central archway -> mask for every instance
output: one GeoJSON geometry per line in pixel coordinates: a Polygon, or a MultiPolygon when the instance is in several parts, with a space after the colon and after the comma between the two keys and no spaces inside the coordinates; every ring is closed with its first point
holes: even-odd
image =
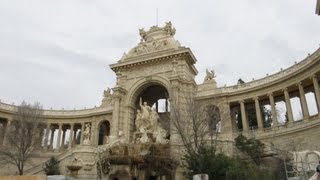
{"type": "MultiPolygon", "coordinates": [[[[153,83],[149,84],[149,85],[141,87],[137,92],[133,102],[134,102],[134,110],[140,109],[140,100],[142,103],[145,102],[152,108],[157,112],[160,117],[160,121],[159,123],[163,129],[165,129],[168,133],[170,129],[170,120],[169,122],[170,112],[169,93],[165,87],[159,84],[155,83],[153,83]]],[[[135,117],[136,117],[136,112],[135,110],[134,116],[135,117]]],[[[134,119],[133,123],[135,123],[135,118],[134,119]]],[[[135,127],[133,130],[136,131],[135,127]]]]}
{"type": "Polygon", "coordinates": [[[155,81],[142,81],[141,83],[137,83],[135,87],[131,91],[129,94],[130,99],[129,100],[130,107],[131,111],[130,120],[130,140],[132,137],[133,133],[137,130],[135,126],[135,121],[138,109],[140,109],[140,98],[143,104],[144,101],[158,113],[160,118],[159,120],[159,124],[162,128],[166,130],[169,135],[170,133],[170,106],[169,99],[170,95],[169,84],[168,80],[163,82],[163,80],[159,81],[153,80],[155,81]]]}

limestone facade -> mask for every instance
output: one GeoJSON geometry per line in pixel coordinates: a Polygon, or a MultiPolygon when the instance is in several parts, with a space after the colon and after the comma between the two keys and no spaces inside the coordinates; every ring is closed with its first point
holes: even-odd
{"type": "MultiPolygon", "coordinates": [[[[320,91],[319,87],[320,73],[320,48],[301,61],[288,68],[263,78],[249,82],[239,81],[238,85],[218,87],[215,81],[215,72],[207,70],[207,75],[202,84],[196,84],[195,77],[198,72],[194,65],[197,61],[190,48],[182,46],[174,37],[176,30],[169,21],[164,27],[153,26],[149,30],[139,29],[141,40],[137,45],[122,56],[120,60],[110,66],[117,76],[116,86],[105,91],[101,106],[90,109],[76,110],[44,110],[46,125],[44,136],[43,149],[38,152],[45,160],[51,155],[56,155],[61,162],[61,172],[65,174],[72,174],[72,168],[81,167],[77,174],[97,176],[99,173],[97,169],[98,163],[96,157],[109,148],[113,150],[107,163],[111,162],[110,167],[104,167],[106,177],[125,177],[139,174],[144,177],[152,175],[153,171],[144,172],[140,169],[124,163],[112,163],[121,161],[121,156],[136,152],[136,148],[147,148],[145,144],[134,145],[138,130],[135,124],[140,99],[156,109],[160,119],[160,125],[170,136],[169,144],[161,146],[161,150],[171,156],[181,151],[178,137],[171,133],[170,118],[170,104],[174,101],[178,103],[180,107],[184,107],[185,99],[194,94],[196,101],[207,103],[205,105],[218,107],[220,115],[220,123],[213,126],[219,129],[218,139],[226,143],[221,145],[221,150],[232,156],[233,149],[232,142],[239,133],[255,137],[279,149],[288,150],[296,149],[301,150],[319,150],[320,124],[319,114],[320,106],[320,91]],[[298,100],[301,111],[301,119],[294,117],[293,100],[298,100]],[[317,112],[310,115],[311,101],[315,102],[317,112]],[[112,144],[127,144],[124,149],[113,146],[112,144]],[[268,115],[264,109],[268,109],[268,115]],[[283,110],[279,110],[280,105],[283,110]]],[[[13,115],[16,110],[16,106],[0,102],[0,123],[3,128],[8,127],[13,120],[13,115]]],[[[160,177],[170,179],[183,179],[179,162],[174,168],[173,174],[163,173],[160,177]]],[[[32,174],[41,173],[42,162],[29,168],[25,173],[32,174]]],[[[5,132],[0,139],[0,144],[5,145],[5,132]]],[[[146,134],[147,138],[152,138],[154,134],[146,134]]],[[[0,173],[5,174],[8,168],[0,173]]]]}

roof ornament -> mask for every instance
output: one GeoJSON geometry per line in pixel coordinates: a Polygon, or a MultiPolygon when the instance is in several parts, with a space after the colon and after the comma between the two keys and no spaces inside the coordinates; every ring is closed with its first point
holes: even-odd
{"type": "Polygon", "coordinates": [[[174,36],[176,31],[176,30],[173,26],[172,28],[172,24],[170,20],[169,22],[164,23],[166,24],[164,28],[164,30],[168,32],[171,36],[174,36]]]}
{"type": "Polygon", "coordinates": [[[245,83],[245,81],[244,81],[240,78],[239,77],[237,84],[237,85],[241,85],[245,83]]]}
{"type": "Polygon", "coordinates": [[[141,28],[140,30],[139,28],[139,34],[141,37],[141,42],[146,41],[146,36],[147,34],[145,30],[143,29],[145,28],[141,28]]]}
{"type": "Polygon", "coordinates": [[[175,40],[173,36],[175,35],[176,29],[173,27],[171,22],[169,21],[170,22],[166,22],[164,26],[160,27],[157,25],[153,26],[148,30],[143,29],[145,28],[140,28],[139,30],[139,34],[141,38],[139,43],[134,47],[127,53],[124,53],[119,62],[122,62],[133,57],[134,57],[151,53],[158,51],[160,51],[172,49],[177,49],[181,47],[180,43],[176,40],[175,40]]]}
{"type": "Polygon", "coordinates": [[[112,98],[111,89],[108,87],[105,91],[104,89],[103,96],[103,97],[101,105],[103,107],[110,106],[114,105],[112,103],[112,98]]]}
{"type": "Polygon", "coordinates": [[[214,80],[214,79],[216,76],[214,70],[208,71],[210,70],[206,69],[206,75],[204,79],[204,83],[206,81],[214,80]]]}

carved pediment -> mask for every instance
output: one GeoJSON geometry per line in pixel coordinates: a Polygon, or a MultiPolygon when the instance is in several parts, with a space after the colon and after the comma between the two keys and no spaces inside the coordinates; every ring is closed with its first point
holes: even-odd
{"type": "Polygon", "coordinates": [[[129,51],[128,53],[124,53],[124,54],[120,60],[121,61],[125,61],[132,57],[133,57],[154,52],[169,49],[177,49],[182,46],[180,44],[177,40],[174,39],[175,29],[172,25],[171,22],[167,22],[165,26],[163,27],[153,26],[147,31],[146,32],[143,28],[138,30],[141,37],[141,39],[140,43],[129,51]]]}

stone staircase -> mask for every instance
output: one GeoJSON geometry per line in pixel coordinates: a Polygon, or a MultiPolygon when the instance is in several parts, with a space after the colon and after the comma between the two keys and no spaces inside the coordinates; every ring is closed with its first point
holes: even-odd
{"type": "Polygon", "coordinates": [[[69,149],[65,151],[60,153],[51,153],[53,152],[45,153],[39,153],[34,156],[42,157],[44,160],[42,162],[35,164],[31,163],[29,164],[33,167],[29,167],[31,168],[25,170],[24,173],[26,175],[44,174],[44,169],[42,168],[46,165],[45,164],[49,159],[49,158],[53,156],[56,157],[59,162],[63,161],[66,157],[70,156],[71,154],[72,149],[69,149]]]}

